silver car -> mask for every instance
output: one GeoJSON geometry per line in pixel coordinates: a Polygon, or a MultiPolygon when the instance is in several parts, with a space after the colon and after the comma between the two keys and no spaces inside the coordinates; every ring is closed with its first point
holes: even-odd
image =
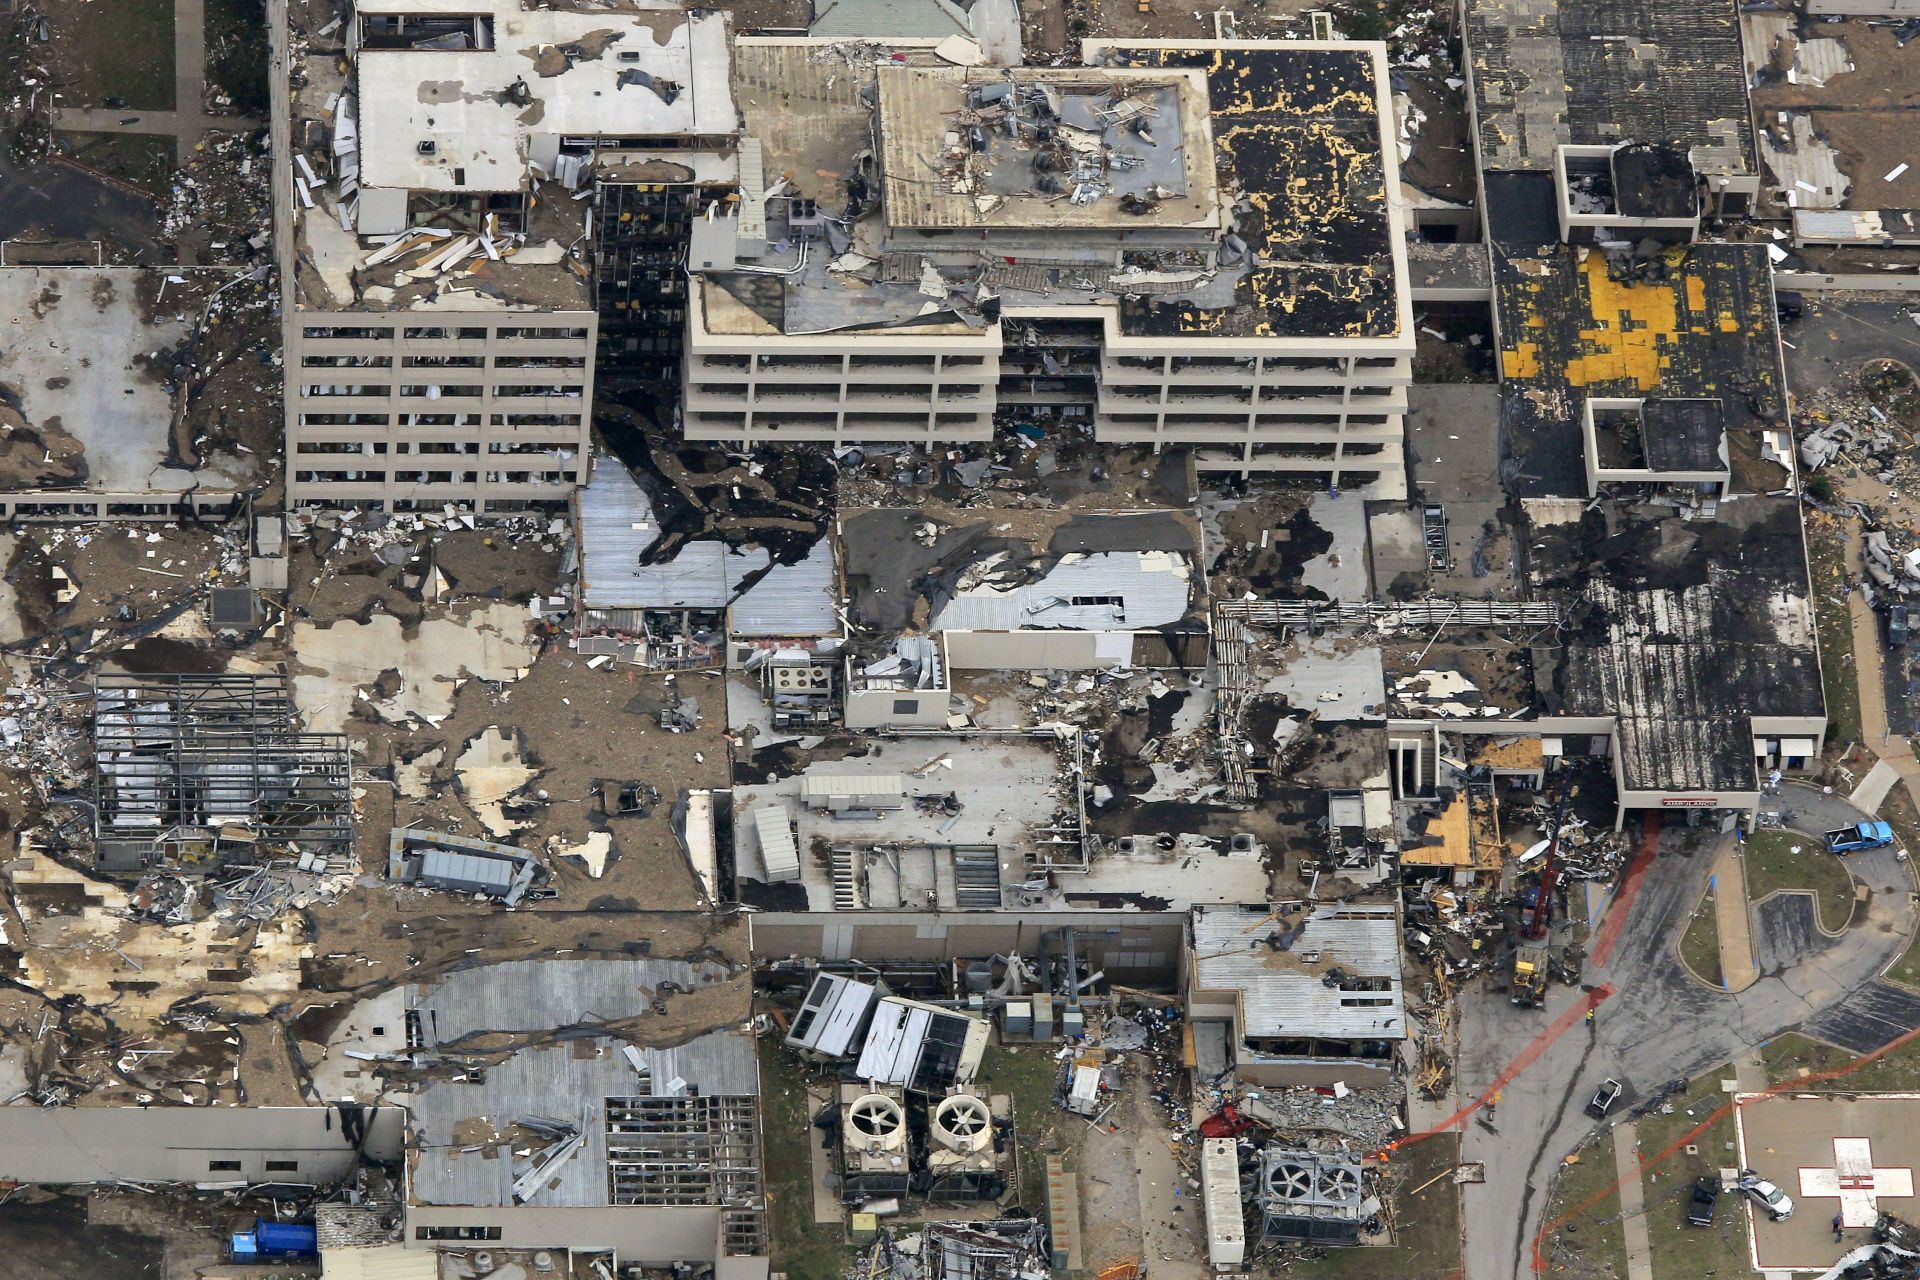
{"type": "Polygon", "coordinates": [[[1744,1170],[1736,1185],[1737,1189],[1776,1222],[1784,1220],[1792,1214],[1795,1203],[1780,1187],[1751,1170],[1744,1170]]]}

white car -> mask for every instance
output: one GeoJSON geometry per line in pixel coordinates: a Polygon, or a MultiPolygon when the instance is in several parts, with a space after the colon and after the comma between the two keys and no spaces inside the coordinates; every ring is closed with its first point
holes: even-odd
{"type": "Polygon", "coordinates": [[[1774,1221],[1781,1221],[1793,1214],[1794,1202],[1781,1188],[1750,1170],[1744,1170],[1736,1185],[1737,1189],[1748,1198],[1774,1221]]]}

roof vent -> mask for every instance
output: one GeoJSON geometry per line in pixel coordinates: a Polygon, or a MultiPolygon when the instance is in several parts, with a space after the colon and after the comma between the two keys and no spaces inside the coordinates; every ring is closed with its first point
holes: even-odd
{"type": "Polygon", "coordinates": [[[430,156],[436,154],[437,150],[437,143],[432,140],[423,140],[417,143],[416,149],[418,154],[425,156],[430,156]]]}

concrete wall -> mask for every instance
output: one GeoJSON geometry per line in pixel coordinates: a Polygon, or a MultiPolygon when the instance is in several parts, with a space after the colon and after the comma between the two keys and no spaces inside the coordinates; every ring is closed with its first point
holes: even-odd
{"type": "MultiPolygon", "coordinates": [[[[716,1207],[565,1207],[528,1205],[479,1207],[409,1205],[406,1211],[405,1245],[411,1249],[463,1243],[422,1238],[424,1230],[435,1227],[498,1228],[498,1239],[465,1241],[464,1247],[576,1249],[614,1248],[620,1262],[664,1266],[682,1262],[709,1263],[719,1258],[720,1209],[716,1207]]],[[[766,1275],[766,1260],[732,1259],[728,1265],[748,1267],[744,1280],[766,1275]]]]}
{"type": "Polygon", "coordinates": [[[748,917],[751,950],[759,957],[805,956],[832,960],[857,958],[871,963],[970,959],[1016,951],[1029,956],[1040,947],[1042,935],[1067,924],[1076,927],[1078,950],[1122,985],[1176,991],[1184,960],[1185,914],[1176,912],[1054,911],[1013,913],[1009,912],[759,912],[748,917]]]}
{"type": "Polygon", "coordinates": [[[289,322],[285,369],[288,505],[376,505],[385,511],[456,504],[481,513],[563,502],[587,478],[597,318],[592,311],[474,311],[300,313],[289,322]],[[527,367],[525,360],[554,360],[564,367],[527,367]],[[455,365],[420,363],[446,359],[455,365]]]}
{"type": "Polygon", "coordinates": [[[1807,11],[1812,16],[1840,15],[1902,17],[1920,17],[1920,0],[1808,0],[1807,11]]]}
{"type": "Polygon", "coordinates": [[[1055,630],[995,631],[955,631],[945,632],[950,664],[956,670],[1094,670],[1133,663],[1134,633],[1055,630]]]}
{"type": "Polygon", "coordinates": [[[1393,1083],[1393,1068],[1391,1060],[1351,1059],[1312,1059],[1303,1058],[1284,1061],[1238,1062],[1235,1068],[1235,1078],[1244,1083],[1265,1086],[1297,1086],[1329,1087],[1338,1081],[1352,1088],[1387,1087],[1393,1083]]]}
{"type": "Polygon", "coordinates": [[[850,729],[921,728],[945,729],[949,713],[951,694],[947,689],[911,691],[850,691],[845,702],[845,724],[850,729]]]}
{"type": "MultiPolygon", "coordinates": [[[[359,1162],[359,1151],[345,1141],[340,1116],[330,1107],[122,1107],[52,1108],[0,1106],[0,1180],[60,1185],[112,1181],[153,1183],[250,1182],[330,1183],[345,1177],[359,1162]],[[267,1168],[269,1161],[294,1167],[267,1168]]],[[[364,1146],[369,1155],[385,1160],[397,1159],[402,1151],[404,1112],[389,1105],[372,1113],[364,1146]]]]}
{"type": "Polygon", "coordinates": [[[725,441],[742,447],[784,442],[935,444],[991,440],[1002,344],[999,326],[945,333],[880,332],[857,334],[791,335],[712,332],[708,319],[708,287],[696,279],[690,292],[683,380],[683,432],[689,440],[725,441]]]}

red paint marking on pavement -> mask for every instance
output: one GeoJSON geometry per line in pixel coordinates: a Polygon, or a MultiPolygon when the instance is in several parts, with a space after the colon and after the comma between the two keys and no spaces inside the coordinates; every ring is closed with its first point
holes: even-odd
{"type": "Polygon", "coordinates": [[[1608,909],[1608,917],[1589,960],[1595,965],[1605,965],[1623,929],[1631,906],[1639,891],[1643,877],[1657,851],[1661,822],[1659,813],[1650,812],[1645,815],[1640,847],[1622,880],[1613,902],[1608,909]]]}
{"type": "Polygon", "coordinates": [[[1390,1159],[1393,1152],[1411,1144],[1464,1125],[1466,1119],[1498,1096],[1502,1089],[1521,1074],[1543,1055],[1548,1048],[1592,1010],[1615,993],[1611,986],[1603,984],[1587,992],[1582,999],[1561,1014],[1510,1061],[1486,1091],[1437,1125],[1395,1141],[1373,1154],[1382,1159],[1390,1159]]]}
{"type": "MultiPolygon", "coordinates": [[[[1664,1163],[1723,1119],[1746,1108],[1805,1093],[1815,1085],[1840,1080],[1920,1037],[1920,1027],[1915,1027],[1876,1050],[1856,1058],[1835,1068],[1769,1085],[1762,1090],[1720,1105],[1695,1126],[1652,1155],[1639,1152],[1636,1175],[1664,1163]]],[[[1532,1243],[1531,1269],[1536,1274],[1545,1274],[1550,1270],[1545,1251],[1546,1238],[1566,1223],[1594,1206],[1625,1183],[1621,1177],[1595,1191],[1557,1216],[1545,1222],[1532,1243]]]]}

